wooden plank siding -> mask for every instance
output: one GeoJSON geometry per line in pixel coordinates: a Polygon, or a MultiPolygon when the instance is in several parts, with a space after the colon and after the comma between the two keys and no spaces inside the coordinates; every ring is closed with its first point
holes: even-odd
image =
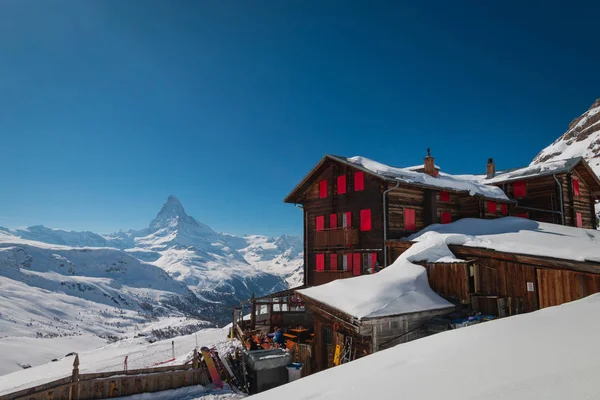
{"type": "Polygon", "coordinates": [[[581,165],[573,170],[571,174],[566,174],[560,177],[563,184],[563,191],[565,195],[565,217],[566,225],[573,226],[577,226],[576,213],[581,213],[582,216],[583,228],[592,229],[596,229],[596,216],[594,210],[594,206],[595,202],[590,187],[582,177],[581,168],[585,168],[581,165]],[[579,196],[575,195],[572,181],[577,178],[579,185],[579,196]]]}
{"type": "Polygon", "coordinates": [[[433,290],[441,296],[451,301],[458,302],[464,304],[470,304],[469,277],[469,269],[471,262],[465,262],[463,263],[426,263],[422,264],[427,270],[428,281],[431,288],[433,290]]]}
{"type": "Polygon", "coordinates": [[[573,271],[544,269],[537,269],[537,284],[539,292],[540,304],[540,308],[553,306],[580,299],[589,295],[600,292],[600,275],[587,274],[573,271]]]}
{"type": "Polygon", "coordinates": [[[364,184],[364,190],[354,191],[354,173],[358,170],[341,163],[330,161],[323,168],[322,172],[313,181],[306,191],[303,206],[305,214],[305,236],[306,240],[305,267],[306,286],[312,286],[329,280],[315,277],[316,271],[316,253],[325,253],[325,270],[331,270],[329,254],[334,253],[338,254],[338,269],[342,269],[342,255],[357,252],[364,252],[377,253],[378,263],[383,264],[383,202],[382,195],[384,183],[379,178],[365,173],[364,184]],[[317,245],[316,216],[324,216],[326,230],[330,229],[330,214],[337,213],[337,227],[341,227],[343,215],[346,211],[351,213],[351,226],[356,235],[348,244],[351,246],[332,246],[324,247],[321,240],[317,245]],[[371,209],[371,231],[360,231],[360,210],[371,209]],[[337,177],[341,175],[345,175],[347,192],[343,194],[337,194],[337,177]],[[327,197],[319,198],[319,182],[325,179],[328,183],[328,190],[327,197]]]}
{"type": "MultiPolygon", "coordinates": [[[[530,219],[542,222],[561,224],[561,218],[559,214],[550,212],[531,210],[528,208],[534,208],[542,210],[556,211],[560,211],[559,190],[555,180],[552,176],[545,176],[520,180],[519,182],[524,181],[526,185],[526,196],[522,198],[517,198],[518,204],[514,209],[511,215],[515,215],[527,213],[530,219]]],[[[509,198],[515,198],[514,193],[514,182],[510,182],[496,185],[503,189],[509,198]]]]}

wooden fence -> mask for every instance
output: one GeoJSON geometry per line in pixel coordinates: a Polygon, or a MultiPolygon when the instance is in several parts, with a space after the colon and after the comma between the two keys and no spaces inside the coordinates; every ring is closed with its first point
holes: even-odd
{"type": "Polygon", "coordinates": [[[192,363],[181,365],[97,373],[79,374],[79,356],[75,357],[72,376],[5,395],[0,396],[0,400],[81,400],[100,399],[132,395],[149,392],[154,392],[196,385],[206,386],[211,382],[206,366],[200,362],[198,354],[195,350],[192,363]]]}

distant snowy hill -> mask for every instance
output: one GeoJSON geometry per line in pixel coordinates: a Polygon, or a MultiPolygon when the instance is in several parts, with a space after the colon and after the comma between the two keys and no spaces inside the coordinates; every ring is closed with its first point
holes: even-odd
{"type": "MultiPolygon", "coordinates": [[[[587,111],[580,116],[576,118],[570,123],[569,128],[566,132],[550,145],[541,151],[534,159],[531,164],[535,164],[551,160],[558,160],[581,156],[588,162],[596,174],[600,176],[600,99],[597,99],[587,111]]],[[[596,210],[600,218],[600,204],[596,204],[596,210]]]]}
{"type": "MultiPolygon", "coordinates": [[[[78,260],[79,265],[96,265],[93,257],[109,264],[113,263],[112,257],[131,259],[142,265],[157,267],[167,272],[171,278],[184,284],[195,294],[199,302],[196,307],[203,310],[203,317],[222,323],[229,320],[229,306],[250,297],[253,293],[258,296],[301,284],[303,271],[302,242],[300,238],[285,235],[275,238],[253,235],[243,237],[218,233],[188,215],[180,201],[174,195],[169,197],[147,229],[123,231],[103,236],[92,232],[79,232],[48,228],[40,225],[10,231],[0,227],[0,232],[26,240],[78,248],[83,247],[94,248],[93,253],[88,249],[78,260]],[[208,309],[211,315],[206,315],[208,309]]],[[[14,279],[19,281],[25,277],[21,275],[14,279]]]]}
{"type": "Polygon", "coordinates": [[[52,337],[91,334],[106,338],[119,337],[134,326],[144,324],[159,317],[171,315],[213,315],[214,305],[202,303],[186,286],[170,277],[166,272],[156,266],[141,261],[119,250],[108,248],[76,248],[49,244],[21,239],[7,233],[0,233],[0,337],[14,336],[52,337]]]}

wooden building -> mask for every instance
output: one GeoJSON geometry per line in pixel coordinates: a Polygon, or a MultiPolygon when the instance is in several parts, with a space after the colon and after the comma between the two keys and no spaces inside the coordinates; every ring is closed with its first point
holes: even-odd
{"type": "MultiPolygon", "coordinates": [[[[498,238],[492,241],[482,231],[482,245],[468,245],[449,244],[449,248],[456,257],[466,261],[453,263],[422,260],[421,264],[427,269],[429,284],[434,291],[453,303],[465,305],[474,311],[501,317],[529,312],[579,299],[600,291],[600,232],[531,221],[523,221],[529,225],[520,224],[518,229],[508,229],[504,234],[490,229],[498,238]]],[[[415,243],[404,240],[389,240],[387,244],[392,257],[398,257],[415,243]]],[[[471,231],[458,228],[447,227],[447,229],[432,229],[444,234],[466,235],[477,238],[471,231]]]]}
{"type": "Polygon", "coordinates": [[[422,172],[417,168],[404,169],[387,166],[362,157],[347,158],[327,154],[292,191],[283,201],[301,206],[304,216],[305,272],[304,283],[307,287],[324,284],[337,279],[369,274],[389,264],[384,244],[387,239],[405,237],[435,223],[447,224],[464,217],[493,218],[509,215],[514,204],[499,188],[441,173],[435,166],[433,156],[425,157],[422,172]]]}
{"type": "Polygon", "coordinates": [[[597,227],[596,214],[594,208],[596,199],[600,198],[600,180],[587,163],[582,157],[547,162],[525,167],[496,172],[493,159],[488,159],[487,174],[479,179],[481,183],[498,186],[511,198],[517,202],[517,206],[514,210],[514,215],[542,222],[546,222],[583,228],[593,229],[597,227]]]}

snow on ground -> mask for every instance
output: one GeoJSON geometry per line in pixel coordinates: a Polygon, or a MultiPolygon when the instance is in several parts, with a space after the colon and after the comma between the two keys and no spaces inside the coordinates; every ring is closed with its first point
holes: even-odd
{"type": "Polygon", "coordinates": [[[453,305],[438,295],[430,288],[425,268],[410,262],[415,258],[424,257],[426,253],[430,258],[434,253],[437,258],[444,257],[449,258],[453,257],[447,246],[438,240],[431,240],[415,245],[401,256],[392,264],[376,274],[337,280],[326,284],[301,290],[301,294],[333,307],[359,319],[366,318],[389,316],[407,313],[448,308],[452,309],[453,305]]]}
{"type": "MultiPolygon", "coordinates": [[[[193,355],[193,350],[198,344],[198,347],[215,345],[220,353],[225,353],[232,350],[240,344],[237,340],[231,341],[227,338],[228,329],[203,329],[194,334],[176,337],[176,338],[149,343],[142,337],[131,338],[108,344],[96,349],[79,352],[81,373],[117,371],[123,368],[124,358],[128,355],[128,369],[134,369],[151,367],[158,363],[162,365],[179,365],[191,359],[193,355]],[[172,359],[171,341],[175,342],[175,360],[167,363],[162,362],[172,359]]],[[[71,375],[74,356],[61,358],[57,361],[4,375],[0,377],[0,395],[45,383],[71,375]]],[[[40,351],[37,345],[28,350],[32,355],[40,351]]],[[[8,351],[13,351],[8,341],[2,349],[8,351]]]]}
{"type": "Polygon", "coordinates": [[[151,393],[146,393],[130,396],[114,398],[114,400],[196,400],[238,400],[246,397],[245,395],[232,391],[225,383],[225,388],[222,390],[211,390],[201,386],[192,386],[176,389],[151,393]]]}
{"type": "Polygon", "coordinates": [[[9,373],[22,370],[22,365],[27,365],[34,366],[47,363],[54,359],[61,358],[71,352],[76,352],[89,351],[107,344],[106,340],[94,335],[86,334],[85,335],[53,338],[10,337],[0,339],[0,354],[2,354],[0,362],[0,376],[9,373]]]}
{"type": "Polygon", "coordinates": [[[464,179],[448,174],[440,173],[438,177],[432,177],[427,174],[413,171],[407,169],[388,166],[367,158],[359,156],[347,158],[346,161],[361,167],[377,175],[407,183],[417,183],[443,189],[466,191],[473,195],[480,195],[489,198],[504,200],[508,200],[507,196],[499,187],[489,186],[470,180],[464,179]]]}
{"type": "MultiPolygon", "coordinates": [[[[462,219],[449,224],[434,224],[409,237],[410,241],[436,241],[434,237],[446,244],[451,244],[484,248],[502,251],[580,261],[586,261],[600,262],[600,232],[596,230],[576,228],[567,226],[538,222],[526,219],[513,217],[506,217],[492,220],[472,219],[462,219]]],[[[436,261],[429,257],[414,259],[417,261],[427,260],[436,261]]]]}
{"type": "Polygon", "coordinates": [[[581,300],[531,313],[505,318],[438,334],[397,346],[257,395],[255,400],[308,399],[343,399],[347,400],[382,399],[507,400],[537,399],[554,400],[599,398],[598,383],[600,379],[600,343],[597,339],[597,333],[600,329],[600,293],[581,300]]]}

